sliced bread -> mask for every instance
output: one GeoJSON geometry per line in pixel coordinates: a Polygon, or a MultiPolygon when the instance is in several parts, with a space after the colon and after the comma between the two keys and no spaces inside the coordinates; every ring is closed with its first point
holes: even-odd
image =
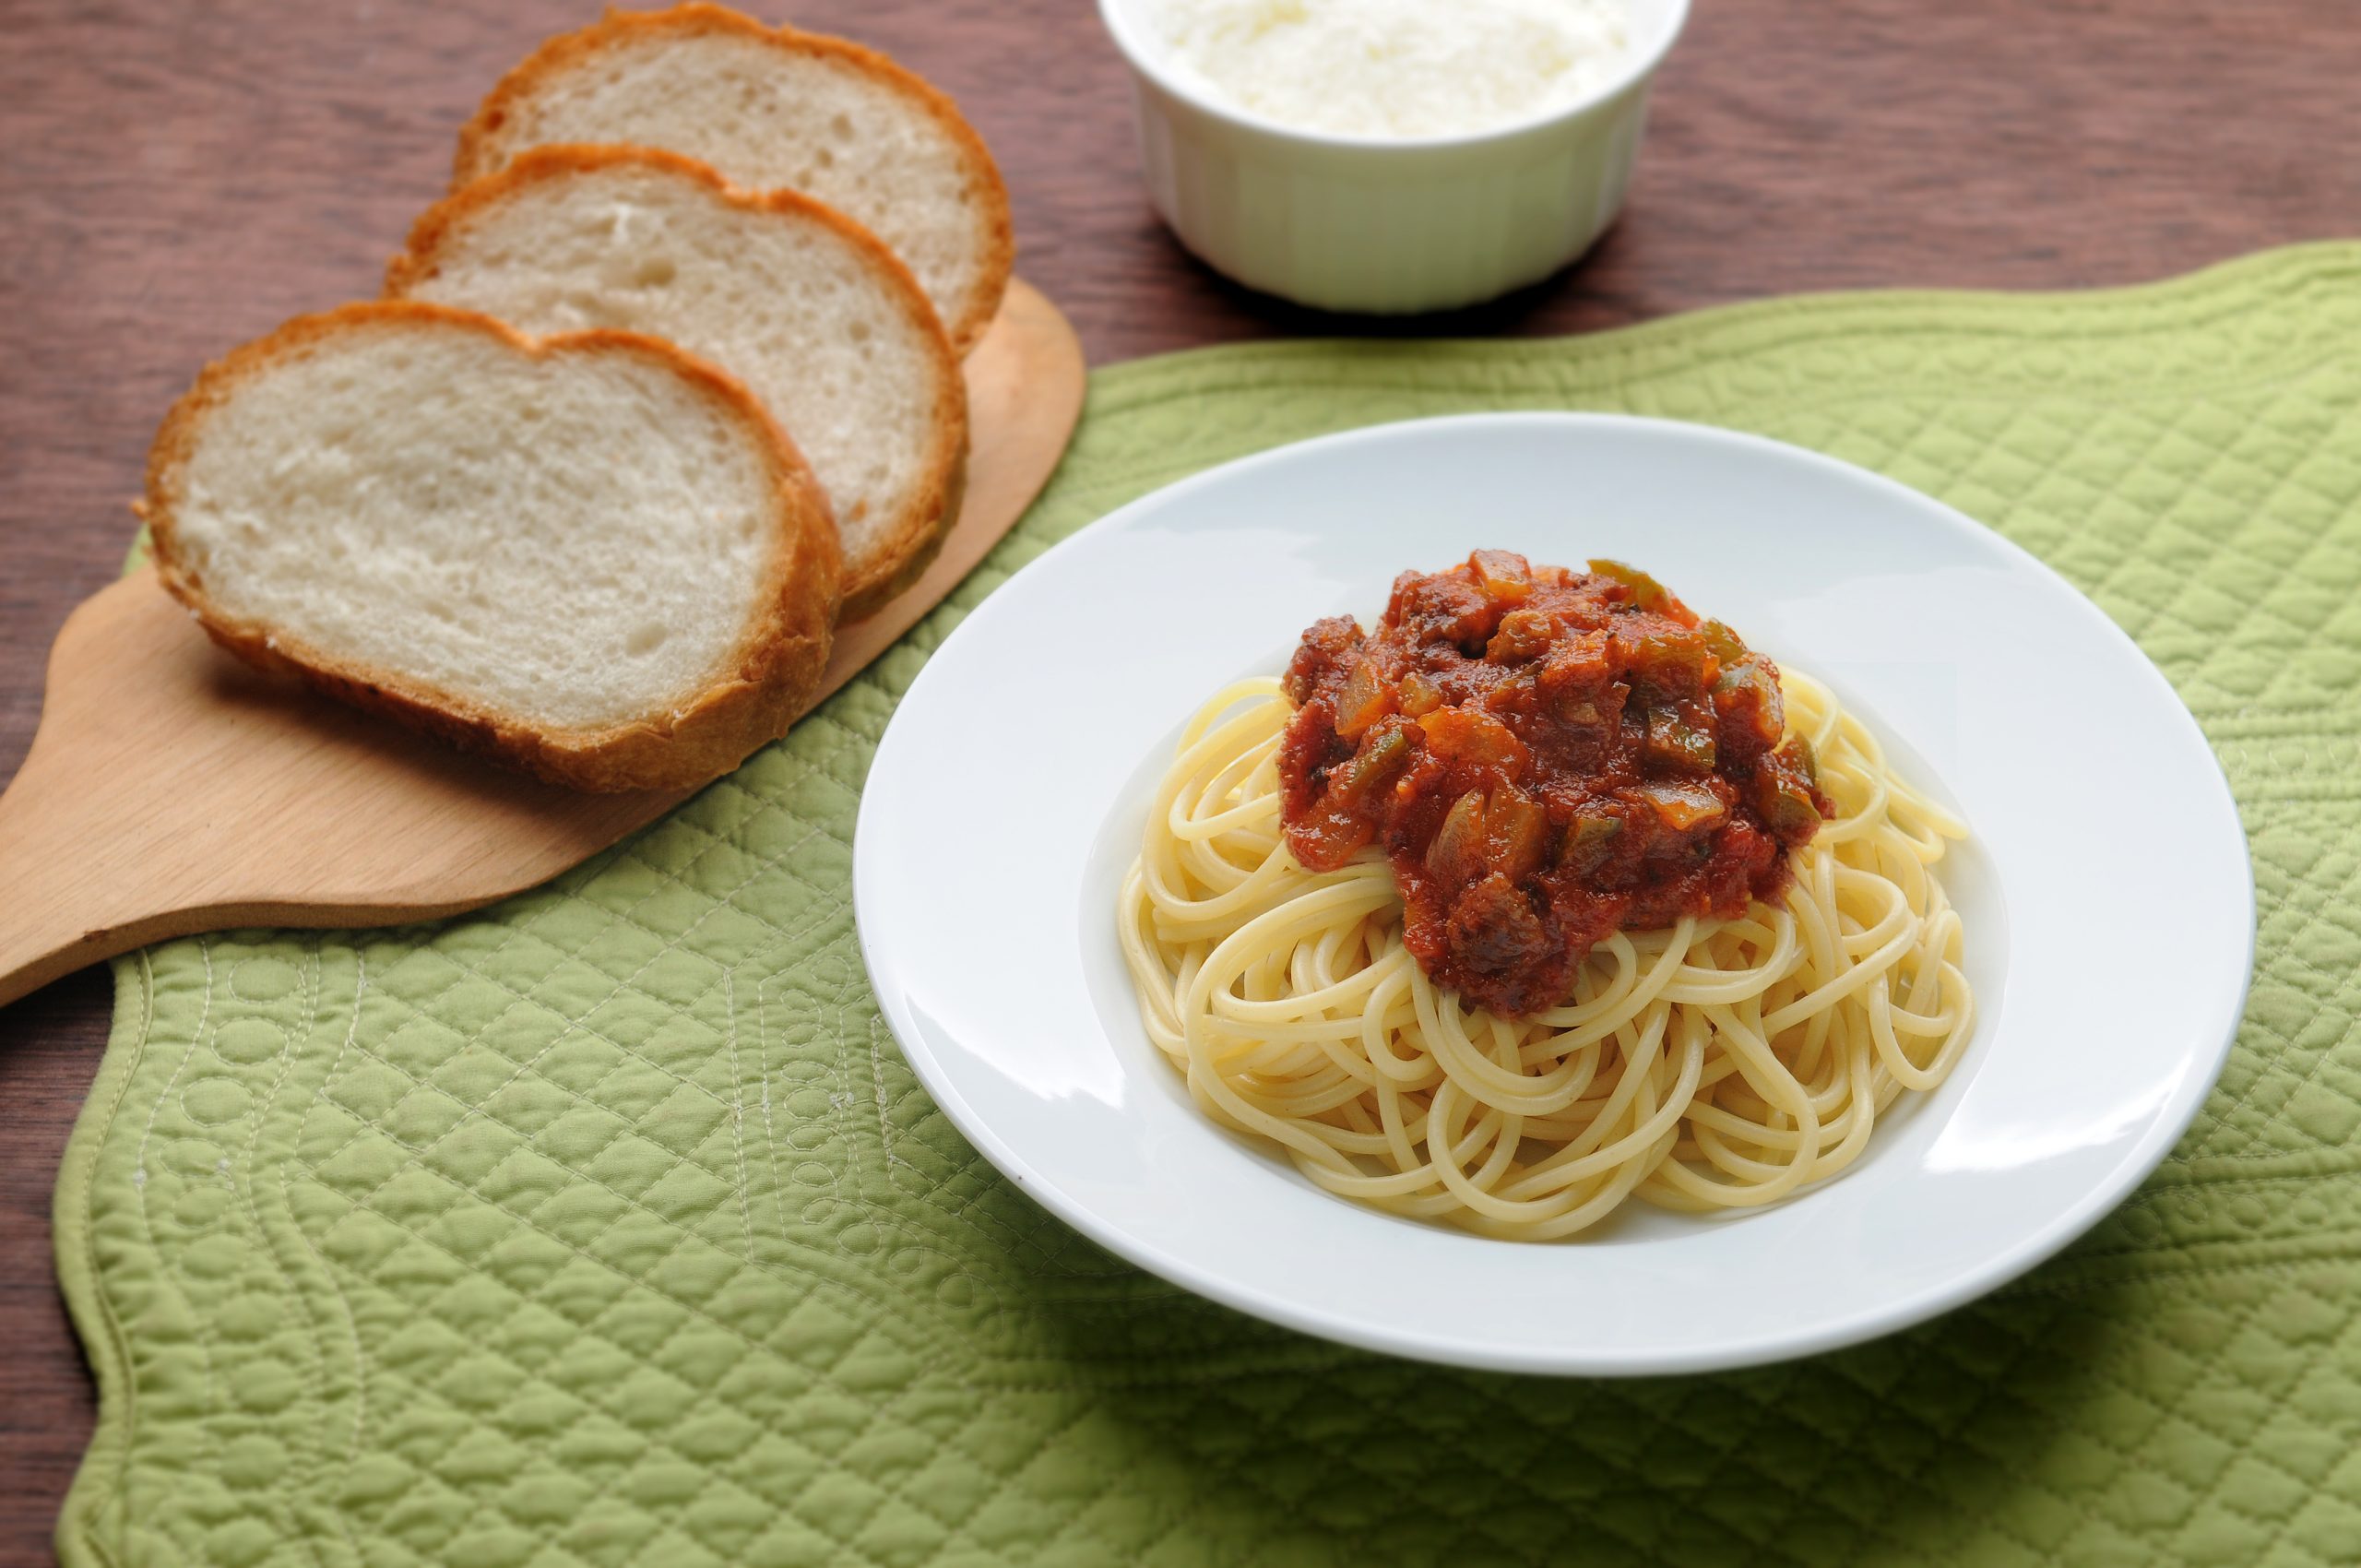
{"type": "Polygon", "coordinates": [[[1000,305],[1014,255],[1007,192],[985,147],[947,97],[881,54],[841,40],[768,27],[716,5],[688,4],[654,13],[612,12],[586,29],[551,39],[498,83],[460,134],[454,188],[504,169],[528,148],[553,143],[636,145],[671,150],[707,163],[742,189],[803,191],[869,227],[909,265],[963,352],[979,339],[1000,305]]]}
{"type": "Polygon", "coordinates": [[[837,597],[838,549],[825,499],[792,446],[743,388],[667,343],[610,331],[531,341],[489,317],[422,303],[382,301],[297,319],[208,367],[168,415],[150,455],[144,504],[163,582],[231,652],[555,781],[597,790],[693,786],[728,770],[800,714],[823,672],[837,597]]]}
{"type": "Polygon", "coordinates": [[[481,310],[532,335],[611,327],[662,337],[739,379],[764,403],[812,466],[832,505],[845,557],[844,617],[869,614],[914,579],[933,556],[955,515],[965,455],[965,393],[959,362],[913,278],[873,236],[834,211],[793,191],[756,196],[731,189],[710,169],[677,155],[643,148],[565,147],[540,148],[429,209],[388,269],[386,293],[481,310]]]}

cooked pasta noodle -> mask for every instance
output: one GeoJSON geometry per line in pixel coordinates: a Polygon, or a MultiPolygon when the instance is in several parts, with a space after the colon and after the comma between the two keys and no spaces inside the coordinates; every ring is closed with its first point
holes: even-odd
{"type": "Polygon", "coordinates": [[[1834,814],[1792,859],[1792,880],[1780,904],[1754,903],[1743,918],[1619,933],[1594,946],[1561,1004],[1519,1019],[1469,1008],[1431,983],[1402,940],[1403,906],[1382,852],[1371,847],[1332,873],[1307,872],[1285,845],[1275,756],[1291,708],[1275,678],[1245,680],[1217,694],[1192,720],[1151,803],[1142,851],[1120,892],[1120,933],[1148,1033],[1214,1121],[1279,1146],[1309,1180],[1341,1196],[1509,1239],[1548,1240],[1581,1232],[1633,1198],[1675,1210],[1714,1210],[1771,1204],[1845,1169],[1860,1155],[1880,1113],[1904,1091],[1931,1091],[1953,1067],[1972,1031],[1973,998],[1962,967],[1962,924],[1932,871],[1964,826],[1892,774],[1877,739],[1814,681],[1787,670],[1782,680],[1788,724],[1810,740],[1834,814]]]}

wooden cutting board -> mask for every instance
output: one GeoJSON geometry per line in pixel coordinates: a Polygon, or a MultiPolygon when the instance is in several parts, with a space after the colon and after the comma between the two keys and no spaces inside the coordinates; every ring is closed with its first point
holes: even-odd
{"type": "MultiPolygon", "coordinates": [[[[507,772],[250,669],[220,652],[144,568],[87,600],[67,620],[52,650],[42,721],[24,764],[0,801],[0,1005],[85,965],[162,938],[239,926],[342,927],[394,923],[456,914],[544,881],[663,814],[691,791],[605,795],[574,792],[507,772]]],[[[972,447],[963,509],[938,558],[914,587],[870,619],[840,628],[817,702],[835,691],[931,609],[1014,524],[1053,471],[1079,417],[1086,376],[1080,346],[1067,321],[1046,298],[1019,280],[967,363],[972,447]]]]}

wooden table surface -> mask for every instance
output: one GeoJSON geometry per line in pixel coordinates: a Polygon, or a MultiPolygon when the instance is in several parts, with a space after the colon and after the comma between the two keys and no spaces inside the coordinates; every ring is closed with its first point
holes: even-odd
{"type": "MultiPolygon", "coordinates": [[[[1604,328],[1695,307],[1803,291],[1904,284],[2050,289],[2148,280],[2268,245],[2360,232],[2361,6],[2340,0],[1703,0],[1659,81],[1639,175],[1620,225],[1573,271],[1491,308],[1408,325],[1317,318],[1229,287],[1178,251],[1144,206],[1132,142],[1127,78],[1087,0],[807,0],[793,19],[884,47],[954,92],[992,147],[1014,192],[1022,273],[1063,304],[1096,363],[1200,344],[1309,332],[1554,333],[1604,328]]],[[[68,609],[114,574],[153,423],[204,360],[296,313],[369,294],[411,216],[443,189],[455,129],[484,89],[540,36],[588,19],[592,0],[319,6],[293,0],[0,0],[0,778],[11,774],[34,731],[43,653],[68,609]]],[[[103,1048],[112,988],[100,968],[0,1011],[0,1564],[48,1562],[53,1519],[91,1427],[93,1392],[53,1284],[48,1219],[56,1161],[103,1048]]]]}

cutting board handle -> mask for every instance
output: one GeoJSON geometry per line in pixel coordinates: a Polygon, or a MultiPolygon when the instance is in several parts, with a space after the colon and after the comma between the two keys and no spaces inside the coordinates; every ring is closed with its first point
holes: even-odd
{"type": "Polygon", "coordinates": [[[142,917],[122,915],[95,901],[99,884],[58,874],[60,861],[43,863],[37,839],[22,835],[27,825],[44,834],[52,826],[34,814],[0,811],[0,888],[5,888],[6,908],[0,908],[0,1006],[84,967],[159,940],[240,922],[192,909],[142,917]]]}
{"type": "Polygon", "coordinates": [[[171,824],[149,813],[113,816],[126,775],[137,778],[172,765],[127,730],[142,714],[142,704],[109,703],[105,682],[151,642],[154,630],[186,635],[185,618],[164,612],[182,625],[147,626],[163,596],[147,573],[103,589],[71,613],[53,649],[41,725],[23,766],[0,799],[0,1005],[85,965],[201,925],[179,925],[159,907],[183,901],[173,885],[189,861],[157,834],[171,824]]]}
{"type": "Polygon", "coordinates": [[[61,862],[42,850],[40,815],[19,804],[19,791],[14,788],[0,802],[0,1006],[85,965],[137,944],[136,936],[112,944],[106,921],[75,906],[75,888],[56,873],[61,862]]]}

